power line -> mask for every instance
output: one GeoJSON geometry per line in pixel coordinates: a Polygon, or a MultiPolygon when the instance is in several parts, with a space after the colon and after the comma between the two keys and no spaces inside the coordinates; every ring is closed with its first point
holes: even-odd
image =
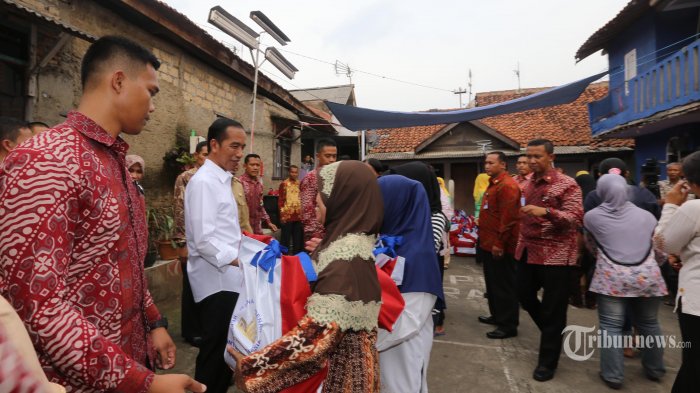
{"type": "MultiPolygon", "coordinates": [[[[362,73],[371,76],[383,79],[389,80],[414,86],[452,93],[452,90],[436,87],[395,78],[390,76],[382,75],[368,71],[361,70],[353,68],[352,72],[362,73]]],[[[278,50],[297,56],[325,64],[330,65],[335,67],[336,62],[332,62],[284,49],[278,47],[278,50]]],[[[202,24],[196,24],[199,26],[214,31],[219,31],[218,29],[202,24]]],[[[234,46],[236,44],[222,40],[221,42],[230,46],[234,46]]]]}

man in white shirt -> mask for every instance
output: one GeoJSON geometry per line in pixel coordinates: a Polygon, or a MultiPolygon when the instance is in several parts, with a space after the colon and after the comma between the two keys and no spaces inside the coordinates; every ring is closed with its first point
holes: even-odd
{"type": "Polygon", "coordinates": [[[197,380],[205,384],[209,393],[226,393],[233,374],[224,361],[223,354],[225,350],[229,323],[242,283],[242,274],[238,266],[238,255],[241,238],[237,207],[231,187],[232,171],[243,156],[246,137],[241,123],[228,119],[220,118],[213,122],[208,131],[209,154],[205,162],[188,183],[185,193],[185,223],[188,252],[187,269],[203,332],[203,338],[197,358],[195,373],[197,380]]]}

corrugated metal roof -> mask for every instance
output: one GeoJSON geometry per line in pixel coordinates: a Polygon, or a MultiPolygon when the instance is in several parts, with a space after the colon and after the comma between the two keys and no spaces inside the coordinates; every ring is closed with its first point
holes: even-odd
{"type": "MultiPolygon", "coordinates": [[[[483,157],[483,152],[480,150],[461,150],[457,151],[454,150],[450,151],[432,151],[423,153],[405,152],[375,153],[367,155],[367,158],[372,158],[389,161],[398,160],[415,160],[469,158],[476,158],[483,157]]],[[[560,155],[568,155],[585,154],[602,153],[626,151],[633,151],[628,147],[602,147],[594,148],[587,146],[555,146],[555,154],[560,155]]],[[[514,156],[524,153],[524,148],[519,151],[506,150],[502,151],[508,156],[514,156]]]]}
{"type": "Polygon", "coordinates": [[[64,31],[72,35],[83,39],[90,42],[95,42],[98,38],[67,24],[28,8],[11,0],[0,0],[4,3],[14,7],[26,15],[35,19],[39,19],[46,22],[50,23],[64,31]]]}
{"type": "MultiPolygon", "coordinates": [[[[334,86],[314,88],[294,90],[290,90],[291,94],[300,101],[324,100],[340,104],[348,104],[351,99],[354,87],[354,85],[342,85],[340,86],[334,86]]],[[[355,104],[351,102],[350,104],[355,104]]]]}

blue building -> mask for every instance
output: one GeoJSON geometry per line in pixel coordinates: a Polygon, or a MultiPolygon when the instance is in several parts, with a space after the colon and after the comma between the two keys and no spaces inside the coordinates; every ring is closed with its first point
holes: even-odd
{"type": "Polygon", "coordinates": [[[634,138],[636,146],[636,173],[639,180],[641,166],[648,159],[655,158],[661,165],[661,175],[665,179],[665,164],[679,160],[700,148],[700,62],[699,58],[700,40],[700,0],[633,0],[612,20],[592,35],[577,51],[575,58],[579,61],[601,50],[608,55],[610,73],[609,94],[601,100],[589,104],[589,115],[592,135],[597,138],[634,138]]]}

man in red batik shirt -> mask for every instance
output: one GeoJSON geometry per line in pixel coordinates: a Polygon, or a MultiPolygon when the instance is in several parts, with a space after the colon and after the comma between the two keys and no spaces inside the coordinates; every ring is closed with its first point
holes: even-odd
{"type": "Polygon", "coordinates": [[[167,323],[154,304],[148,290],[143,268],[147,239],[144,202],[130,178],[125,161],[128,145],[118,134],[138,135],[154,109],[153,98],[159,90],[156,70],[160,64],[150,51],[127,39],[107,36],[98,40],[87,51],[82,62],[81,76],[83,95],[77,110],[69,113],[65,122],[33,138],[12,151],[4,161],[0,175],[0,275],[0,293],[12,304],[28,330],[49,380],[65,386],[72,392],[114,391],[125,392],[183,392],[186,388],[200,393],[206,388],[185,375],[156,375],[146,367],[153,364],[166,369],[175,366],[175,347],[166,329],[167,323]]]}
{"type": "Polygon", "coordinates": [[[268,214],[264,208],[263,203],[263,186],[259,178],[262,160],[258,154],[250,153],[244,159],[244,166],[245,173],[239,177],[240,182],[242,183],[249,211],[249,218],[251,226],[255,234],[262,234],[262,222],[275,233],[278,229],[271,221],[268,214]]]}
{"type": "Polygon", "coordinates": [[[302,181],[300,187],[301,191],[302,219],[304,234],[304,240],[319,239],[323,238],[325,231],[324,226],[316,219],[316,197],[318,193],[317,178],[317,174],[323,166],[336,162],[337,156],[337,144],[331,139],[322,139],[317,142],[316,153],[316,157],[317,167],[306,175],[302,181]]]}
{"type": "Polygon", "coordinates": [[[562,332],[566,325],[571,267],[576,265],[578,249],[577,242],[577,230],[582,224],[583,211],[581,190],[574,179],[556,171],[552,166],[555,157],[553,143],[545,138],[528,142],[526,152],[529,164],[534,173],[524,192],[525,206],[521,208],[520,233],[515,257],[520,261],[517,272],[520,304],[530,315],[541,331],[538,365],[533,374],[534,379],[542,382],[552,379],[557,367],[562,345],[562,332]],[[537,298],[539,288],[543,289],[542,302],[537,298]]]}
{"type": "Polygon", "coordinates": [[[295,165],[289,166],[289,178],[280,183],[279,190],[278,204],[279,208],[282,233],[281,244],[289,249],[289,255],[295,255],[303,250],[303,229],[301,221],[301,210],[300,185],[298,180],[299,168],[295,165]]]}
{"type": "Polygon", "coordinates": [[[502,339],[517,336],[517,329],[519,321],[519,309],[516,285],[516,262],[514,258],[519,229],[520,189],[514,179],[506,171],[506,157],[503,152],[497,151],[487,154],[485,161],[485,171],[490,176],[489,185],[483,196],[479,221],[479,245],[482,251],[482,258],[490,316],[481,316],[477,319],[483,323],[495,325],[497,329],[487,333],[487,338],[502,339]]]}
{"type": "Polygon", "coordinates": [[[516,164],[516,169],[517,173],[512,177],[516,182],[521,190],[524,191],[524,189],[527,184],[532,177],[533,173],[529,166],[527,157],[524,153],[518,157],[516,164]]]}

